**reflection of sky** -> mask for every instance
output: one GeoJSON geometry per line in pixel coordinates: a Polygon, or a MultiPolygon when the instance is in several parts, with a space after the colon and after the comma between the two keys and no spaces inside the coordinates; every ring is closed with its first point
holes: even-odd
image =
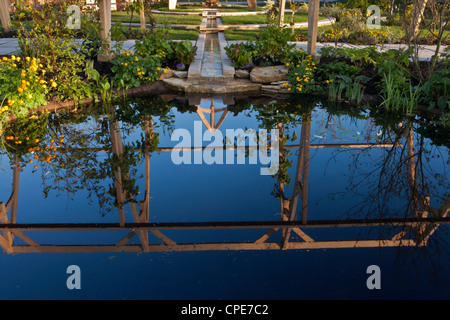
{"type": "MultiPolygon", "coordinates": [[[[9,255],[0,253],[0,271],[3,275],[0,295],[1,299],[34,298],[167,299],[240,299],[403,298],[450,298],[448,285],[431,283],[422,275],[432,273],[429,266],[419,267],[417,278],[414,271],[396,265],[397,249],[373,249],[346,249],[266,251],[173,252],[137,254],[130,253],[26,254],[9,255]],[[79,265],[82,271],[82,291],[71,291],[66,288],[66,267],[72,264],[79,265]],[[374,292],[366,288],[366,268],[372,264],[380,265],[382,273],[382,290],[374,292]]],[[[150,189],[150,221],[162,222],[280,220],[280,202],[271,195],[276,180],[272,177],[259,175],[260,165],[173,165],[169,151],[151,156],[150,189]]],[[[310,155],[308,219],[315,220],[345,217],[349,209],[358,201],[352,194],[332,195],[344,191],[348,184],[349,169],[355,149],[336,154],[337,149],[310,149],[310,155]]],[[[96,204],[86,205],[87,192],[79,191],[71,202],[65,194],[51,193],[47,200],[42,197],[40,173],[31,173],[31,168],[27,168],[20,174],[20,201],[18,222],[118,222],[116,210],[101,218],[96,204]]],[[[317,109],[312,116],[311,143],[368,142],[360,136],[371,132],[370,142],[374,142],[378,128],[372,128],[369,121],[355,120],[348,117],[334,117],[328,121],[335,130],[323,130],[327,113],[317,109]]],[[[101,233],[101,239],[91,232],[73,233],[73,239],[63,232],[33,234],[32,238],[39,242],[57,240],[62,244],[69,244],[75,239],[84,244],[91,240],[105,243],[118,242],[126,233],[119,234],[101,233]]],[[[252,230],[245,233],[227,230],[195,232],[201,237],[218,241],[226,237],[237,240],[256,240],[265,230],[252,230]]],[[[258,128],[258,123],[254,117],[229,113],[220,129],[235,128],[258,128]]],[[[175,128],[193,129],[193,121],[201,120],[196,113],[178,113],[172,110],[175,115],[175,128]]],[[[380,149],[372,149],[362,158],[361,169],[371,169],[371,161],[380,157],[380,149]]],[[[4,201],[9,198],[10,186],[10,174],[3,171],[0,187],[4,201]]],[[[172,146],[177,143],[170,141],[170,134],[161,127],[156,126],[160,136],[160,146],[172,146]]],[[[290,149],[292,153],[291,184],[286,190],[287,196],[292,193],[298,150],[290,149]]],[[[167,231],[167,235],[177,241],[190,241],[189,236],[167,231]]],[[[330,237],[349,237],[345,230],[331,230],[330,237]]],[[[288,130],[297,132],[297,140],[287,143],[298,144],[301,130],[299,126],[288,130]]],[[[449,159],[434,160],[436,171],[449,159]]],[[[370,190],[370,186],[363,184],[357,191],[362,194],[370,190]]],[[[125,141],[137,140],[141,132],[134,132],[125,141]]],[[[137,176],[145,174],[143,161],[139,166],[137,176]]],[[[137,180],[142,193],[145,181],[141,178],[137,180]]],[[[127,205],[126,216],[131,223],[131,213],[127,205]]],[[[442,272],[448,274],[449,267],[447,263],[442,272]]],[[[4,156],[1,167],[7,166],[7,160],[4,156]]],[[[129,243],[140,241],[136,236],[129,243]]],[[[313,231],[306,230],[306,234],[315,235],[313,231]]],[[[216,103],[216,108],[222,108],[221,103],[216,103]]],[[[210,107],[208,101],[201,106],[210,107]]]]}

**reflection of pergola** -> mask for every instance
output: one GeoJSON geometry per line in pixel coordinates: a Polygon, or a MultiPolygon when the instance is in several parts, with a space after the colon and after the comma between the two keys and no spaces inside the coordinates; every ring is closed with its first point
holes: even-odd
{"type": "MultiPolygon", "coordinates": [[[[414,216],[410,218],[392,219],[307,220],[309,165],[309,151],[313,148],[360,148],[397,147],[391,144],[349,144],[327,145],[310,143],[311,121],[309,117],[302,125],[299,145],[291,145],[283,147],[298,149],[297,167],[292,198],[288,199],[284,197],[284,185],[281,185],[281,221],[201,222],[173,223],[155,223],[149,222],[150,155],[148,150],[145,154],[145,189],[144,200],[138,203],[134,201],[128,202],[134,222],[129,223],[125,222],[124,204],[127,196],[122,179],[128,179],[127,173],[115,168],[115,178],[117,198],[119,205],[119,223],[30,224],[18,224],[16,220],[19,189],[19,169],[13,169],[13,188],[11,196],[7,203],[0,203],[0,230],[3,234],[0,238],[0,246],[9,253],[50,252],[122,252],[180,251],[225,250],[264,250],[373,247],[424,246],[440,224],[449,224],[450,220],[447,216],[450,210],[450,196],[446,199],[439,209],[432,208],[429,203],[429,198],[415,198],[414,216]],[[128,232],[114,244],[70,245],[41,244],[30,238],[28,234],[37,231],[93,231],[128,232]],[[259,237],[242,242],[203,242],[179,243],[166,235],[167,231],[188,232],[194,230],[219,230],[251,230],[259,229],[263,231],[259,237]],[[394,227],[398,227],[397,232],[388,238],[371,240],[325,240],[315,239],[306,233],[307,230],[330,228],[347,228],[394,227]],[[281,241],[268,241],[278,230],[281,231],[281,241]],[[301,219],[297,220],[297,204],[300,197],[301,203],[301,219]],[[140,244],[128,244],[135,235],[139,236],[140,244]],[[15,237],[22,239],[27,245],[14,244],[15,237]],[[156,243],[148,240],[150,233],[158,239],[156,243]],[[302,240],[291,240],[292,231],[302,240]],[[416,238],[405,237],[415,230],[416,238]],[[432,212],[432,218],[427,214],[432,212]]],[[[110,127],[112,147],[110,151],[117,156],[121,156],[123,145],[118,122],[110,122],[110,127]]],[[[412,147],[412,134],[407,141],[409,179],[415,179],[415,164],[412,147]]],[[[152,121],[148,118],[144,125],[145,135],[148,139],[152,131],[152,121]]],[[[174,148],[160,148],[160,151],[172,151],[174,148]]],[[[411,186],[415,186],[414,180],[410,180],[411,186]]]]}
{"type": "Polygon", "coordinates": [[[209,109],[207,108],[200,107],[200,105],[197,105],[197,112],[199,116],[203,123],[209,131],[210,131],[213,135],[216,131],[221,125],[225,119],[229,112],[228,107],[220,108],[221,109],[216,109],[214,105],[214,100],[215,99],[211,98],[211,104],[209,109]],[[221,113],[219,112],[223,112],[222,115],[217,123],[216,124],[215,117],[216,113],[221,113]],[[209,123],[204,114],[205,113],[209,113],[210,115],[210,121],[209,123]]]}

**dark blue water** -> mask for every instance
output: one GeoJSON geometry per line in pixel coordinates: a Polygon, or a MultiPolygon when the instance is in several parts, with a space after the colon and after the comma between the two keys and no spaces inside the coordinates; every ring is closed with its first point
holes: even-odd
{"type": "MultiPolygon", "coordinates": [[[[152,120],[154,133],[159,134],[150,157],[149,222],[205,222],[280,221],[280,183],[288,200],[293,194],[299,148],[306,140],[301,127],[308,128],[310,148],[307,175],[307,221],[331,220],[413,218],[414,200],[429,195],[431,207],[438,209],[445,204],[449,189],[449,153],[446,129],[434,127],[434,122],[419,116],[389,115],[371,108],[355,109],[348,106],[331,105],[327,102],[299,100],[288,101],[237,99],[226,104],[218,96],[214,101],[215,110],[227,108],[215,114],[215,124],[226,111],[226,116],[217,130],[225,135],[226,129],[282,129],[285,145],[296,145],[284,151],[278,176],[260,174],[261,163],[249,164],[249,159],[243,164],[174,164],[170,153],[154,149],[177,146],[170,136],[178,129],[187,129],[193,140],[196,121],[202,121],[194,102],[179,98],[165,102],[156,97],[147,97],[117,107],[116,122],[120,127],[124,147],[139,148],[144,139],[144,120],[152,120]],[[397,145],[350,148],[317,148],[324,144],[393,143],[397,145]],[[413,143],[414,149],[408,153],[408,141],[413,143]],[[413,185],[410,168],[416,174],[413,185]]],[[[16,252],[0,254],[0,299],[261,299],[286,300],[311,299],[450,299],[449,274],[448,224],[440,224],[432,231],[425,246],[357,247],[336,248],[343,241],[389,240],[403,230],[407,231],[405,237],[416,238],[415,232],[402,226],[339,228],[305,228],[301,230],[317,242],[326,241],[326,248],[251,250],[225,250],[141,252],[16,252]],[[78,265],[81,271],[81,289],[69,290],[66,284],[69,265],[78,265]],[[369,265],[379,265],[381,289],[369,289],[366,284],[369,265]]],[[[111,146],[109,125],[112,121],[101,107],[78,115],[66,113],[52,114],[32,120],[22,126],[12,124],[4,134],[24,135],[24,129],[39,125],[39,147],[44,148],[63,135],[63,143],[50,153],[57,155],[48,163],[33,157],[43,152],[27,150],[35,144],[23,145],[10,144],[3,150],[1,165],[0,201],[7,202],[12,193],[14,154],[18,156],[22,165],[19,176],[19,197],[16,223],[119,223],[114,191],[108,194],[109,187],[114,186],[111,153],[98,151],[111,146]]],[[[76,231],[23,231],[26,235],[41,245],[70,245],[117,244],[130,230],[108,231],[76,231]]],[[[160,230],[176,243],[252,243],[269,230],[265,229],[160,230]]],[[[120,167],[129,173],[136,201],[145,199],[145,154],[135,150],[120,167]]],[[[134,222],[130,205],[124,206],[126,222],[134,222]]],[[[266,242],[281,243],[282,237],[279,229],[266,242]]],[[[302,218],[302,200],[298,199],[295,221],[302,218]]],[[[150,232],[149,243],[155,246],[163,241],[150,232]]],[[[140,247],[140,239],[136,234],[126,245],[140,247]]],[[[299,235],[292,231],[289,242],[303,242],[299,235]]],[[[16,235],[13,245],[29,245],[16,235]]],[[[199,106],[211,109],[211,101],[204,99],[199,106]]],[[[417,212],[423,213],[423,207],[417,207],[417,212]]],[[[205,114],[205,120],[210,121],[210,114],[205,114]]],[[[30,135],[28,142],[38,138],[30,135]]],[[[202,133],[208,130],[202,123],[202,133]]],[[[212,142],[202,141],[205,147],[212,142]]]]}

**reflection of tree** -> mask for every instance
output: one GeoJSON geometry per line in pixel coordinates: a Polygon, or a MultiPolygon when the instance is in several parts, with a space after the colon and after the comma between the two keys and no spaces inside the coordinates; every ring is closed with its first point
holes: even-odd
{"type": "MultiPolygon", "coordinates": [[[[144,107],[133,109],[112,108],[108,116],[90,114],[74,124],[67,114],[55,115],[49,118],[48,138],[65,134],[66,140],[58,150],[61,154],[61,159],[55,158],[55,162],[47,165],[44,169],[61,175],[61,185],[73,182],[64,179],[68,169],[66,162],[73,158],[75,163],[69,170],[78,170],[77,164],[90,171],[91,179],[99,179],[98,185],[107,186],[106,181],[111,182],[109,192],[105,193],[119,210],[119,224],[102,225],[109,230],[128,230],[127,234],[113,245],[83,246],[42,246],[20,233],[27,226],[16,229],[5,227],[7,209],[13,209],[13,200],[0,206],[3,234],[0,238],[0,246],[13,252],[84,251],[126,251],[139,252],[171,250],[250,250],[331,248],[424,246],[438,234],[437,225],[427,221],[417,221],[423,217],[447,215],[450,200],[443,197],[437,199],[434,194],[439,194],[439,187],[434,193],[432,185],[427,184],[432,166],[425,168],[423,159],[428,155],[424,138],[412,140],[411,123],[405,122],[400,126],[396,120],[383,131],[382,139],[389,143],[370,142],[349,144],[323,144],[311,143],[312,117],[314,104],[292,105],[285,101],[280,104],[271,101],[251,106],[227,106],[229,113],[250,110],[255,113],[261,128],[266,129],[278,128],[280,145],[279,153],[280,167],[287,169],[274,176],[277,180],[277,195],[280,199],[281,221],[241,221],[169,223],[150,223],[148,219],[150,191],[150,158],[153,151],[170,152],[172,148],[158,148],[158,135],[154,133],[155,123],[170,119],[169,107],[159,105],[160,118],[144,107]],[[353,177],[349,192],[358,193],[358,188],[363,184],[368,187],[369,193],[361,193],[365,201],[349,215],[351,219],[322,220],[308,219],[308,197],[310,149],[339,148],[343,150],[358,150],[353,158],[353,177]],[[243,229],[269,229],[255,240],[234,242],[179,242],[174,236],[168,237],[160,231],[175,230],[180,231],[198,229],[243,229]],[[385,231],[375,239],[360,238],[340,240],[330,240],[309,232],[308,228],[367,227],[379,230],[381,226],[385,231]],[[384,212],[376,209],[391,208],[389,204],[394,196],[407,203],[409,216],[404,212],[384,212]],[[370,159],[369,167],[363,165],[364,155],[375,147],[387,148],[382,159],[370,159]],[[138,194],[136,175],[143,159],[145,166],[145,193],[138,194]],[[11,246],[8,236],[12,233],[25,240],[30,246],[11,246]],[[126,221],[124,206],[131,208],[132,223],[126,221]],[[162,241],[163,245],[149,242],[149,232],[162,241]],[[136,234],[140,240],[140,245],[127,244],[136,234]],[[295,176],[291,179],[288,169],[296,163],[295,176]],[[281,241],[272,241],[274,233],[281,234],[281,241]],[[93,158],[84,163],[76,158],[81,156],[93,158]],[[429,203],[444,200],[440,208],[429,203]],[[293,191],[289,192],[287,186],[293,182],[293,191]],[[414,198],[400,198],[404,193],[414,198]],[[367,168],[371,169],[368,174],[363,170],[367,168]],[[300,142],[293,146],[294,141],[300,142]],[[375,205],[369,205],[372,200],[375,205]]],[[[93,225],[73,226],[83,230],[99,228],[99,224],[93,225]]],[[[52,230],[66,230],[67,226],[55,225],[52,230]]],[[[39,231],[48,226],[40,226],[32,231],[39,231]]],[[[374,130],[374,124],[370,123],[367,130],[374,130]]],[[[46,179],[50,182],[54,177],[49,174],[46,179]]],[[[441,176],[441,183],[446,183],[446,178],[441,176]]],[[[19,161],[19,157],[14,157],[14,164],[19,161]]],[[[14,165],[15,170],[19,173],[19,167],[14,165]]]]}
{"type": "Polygon", "coordinates": [[[108,184],[108,180],[114,178],[114,171],[118,168],[128,173],[128,179],[122,179],[128,193],[127,201],[133,201],[132,196],[139,193],[139,189],[136,183],[136,176],[138,165],[146,155],[145,150],[152,152],[156,149],[158,142],[158,134],[154,133],[150,137],[144,133],[150,122],[154,125],[151,114],[157,115],[158,119],[156,126],[170,127],[174,121],[169,111],[175,103],[165,103],[157,97],[149,98],[136,98],[131,109],[128,104],[118,107],[117,112],[107,115],[100,113],[99,109],[94,107],[79,110],[75,112],[62,112],[55,114],[44,114],[18,120],[9,124],[5,129],[5,136],[13,140],[6,140],[6,151],[11,155],[18,155],[18,167],[23,168],[27,166],[36,166],[35,172],[41,170],[43,193],[46,198],[55,191],[57,196],[65,194],[69,202],[73,200],[76,194],[80,191],[86,192],[89,204],[97,204],[102,215],[112,210],[118,205],[116,187],[114,183],[108,184]],[[117,156],[110,152],[112,146],[111,121],[121,121],[121,129],[127,142],[121,145],[122,149],[121,156],[117,156]],[[142,131],[141,135],[133,140],[127,137],[135,136],[134,131],[142,131]]]}
{"type": "Polygon", "coordinates": [[[450,207],[450,198],[448,192],[448,178],[445,171],[445,163],[442,163],[444,172],[438,172],[435,167],[436,163],[430,158],[444,158],[439,148],[429,144],[421,134],[415,137],[414,124],[410,119],[396,125],[391,125],[390,129],[384,130],[384,135],[387,140],[393,143],[392,147],[384,149],[378,156],[365,149],[353,154],[348,188],[342,195],[353,195],[352,199],[360,199],[358,203],[354,203],[348,215],[369,220],[374,219],[405,219],[404,226],[399,223],[386,228],[374,228],[371,233],[376,232],[378,237],[389,237],[394,240],[411,239],[415,240],[416,246],[399,246],[399,257],[407,257],[407,253],[412,254],[413,259],[408,260],[408,264],[419,268],[421,263],[425,260],[431,263],[434,269],[443,261],[448,261],[448,249],[446,239],[440,236],[445,233],[446,225],[442,226],[438,223],[428,222],[406,223],[412,219],[443,218],[447,217],[450,207]],[[438,233],[435,232],[439,226],[442,230],[438,233]]]}

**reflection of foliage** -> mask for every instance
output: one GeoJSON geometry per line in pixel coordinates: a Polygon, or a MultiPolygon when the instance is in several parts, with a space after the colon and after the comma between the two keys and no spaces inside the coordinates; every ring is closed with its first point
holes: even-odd
{"type": "Polygon", "coordinates": [[[281,101],[274,100],[268,103],[252,106],[258,112],[256,115],[257,120],[261,123],[261,127],[268,129],[275,128],[276,125],[281,124],[287,125],[289,127],[295,127],[303,121],[305,116],[316,106],[317,100],[307,99],[302,99],[301,103],[293,97],[292,99],[281,101]]]}
{"type": "Polygon", "coordinates": [[[45,134],[46,130],[47,116],[42,116],[33,115],[29,117],[18,118],[17,120],[6,125],[0,138],[5,139],[4,144],[6,151],[20,157],[30,152],[31,149],[38,147],[40,142],[45,134]]]}
{"type": "Polygon", "coordinates": [[[440,146],[444,146],[450,149],[450,126],[446,126],[439,123],[441,119],[436,116],[428,116],[419,118],[417,121],[420,125],[417,128],[417,132],[423,136],[432,140],[434,145],[440,146]]]}
{"type": "MultiPolygon", "coordinates": [[[[151,118],[152,109],[135,115],[123,113],[116,117],[98,113],[103,108],[91,108],[74,113],[66,112],[20,119],[8,125],[4,132],[6,138],[5,143],[6,151],[19,156],[19,162],[25,164],[33,162],[36,170],[39,166],[42,171],[43,187],[43,193],[46,198],[51,192],[64,193],[68,196],[68,200],[73,200],[76,193],[80,191],[86,191],[89,204],[97,202],[102,215],[112,210],[117,203],[114,183],[108,186],[106,181],[114,178],[114,171],[120,169],[124,192],[128,198],[127,202],[132,201],[139,192],[139,188],[135,185],[137,168],[147,150],[150,154],[156,150],[159,141],[158,134],[146,133],[142,132],[137,138],[132,138],[132,132],[140,128],[144,129],[145,125],[151,118]],[[123,118],[123,153],[116,155],[111,153],[110,126],[111,121],[118,121],[119,118],[123,118]],[[126,122],[127,117],[131,122],[126,122]]],[[[160,107],[165,105],[155,103],[153,110],[159,110],[162,118],[170,111],[160,107]]],[[[141,111],[146,109],[142,106],[141,111]]]]}
{"type": "Polygon", "coordinates": [[[128,100],[121,104],[117,110],[114,118],[123,122],[124,127],[139,125],[147,116],[152,116],[158,120],[154,123],[154,127],[159,127],[158,121],[165,131],[171,132],[174,128],[175,117],[172,110],[174,108],[181,113],[190,108],[186,101],[178,100],[173,100],[165,103],[159,96],[146,96],[142,97],[135,97],[128,100]]]}

